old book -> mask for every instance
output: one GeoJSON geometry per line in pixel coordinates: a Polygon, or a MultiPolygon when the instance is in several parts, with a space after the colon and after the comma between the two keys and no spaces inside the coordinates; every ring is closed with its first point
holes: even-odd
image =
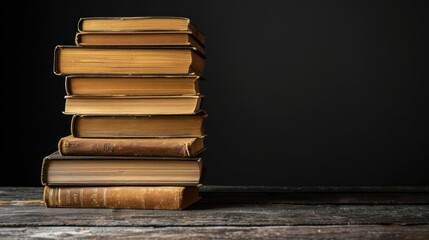
{"type": "Polygon", "coordinates": [[[185,47],[179,48],[167,48],[161,47],[141,48],[123,48],[101,47],[90,47],[64,46],[58,45],[54,51],[54,73],[58,75],[97,74],[108,74],[127,75],[132,74],[136,75],[141,74],[192,74],[201,75],[204,69],[205,57],[194,48],[185,47]]]}
{"type": "Polygon", "coordinates": [[[124,186],[116,187],[112,186],[106,187],[53,187],[45,186],[43,196],[45,206],[49,207],[68,208],[94,208],[135,209],[158,210],[181,210],[186,208],[200,199],[198,187],[148,186],[124,186]]]}
{"type": "Polygon", "coordinates": [[[199,96],[97,96],[65,96],[65,114],[146,114],[194,114],[200,111],[202,96],[198,95],[199,96]]]}
{"type": "Polygon", "coordinates": [[[74,137],[91,138],[131,138],[154,137],[198,137],[204,135],[204,121],[208,115],[201,111],[199,114],[193,115],[147,115],[129,116],[93,115],[73,115],[71,122],[71,133],[74,137]]]}
{"type": "Polygon", "coordinates": [[[195,37],[190,31],[148,31],[144,32],[78,32],[75,37],[75,41],[76,45],[81,46],[151,46],[187,46],[196,48],[199,52],[204,53],[204,47],[195,37]]]}
{"type": "Polygon", "coordinates": [[[199,186],[202,169],[201,158],[171,158],[149,157],[99,156],[62,156],[57,151],[48,156],[43,159],[41,179],[43,185],[54,186],[131,186],[147,185],[170,186],[199,186]]]}
{"type": "Polygon", "coordinates": [[[121,76],[103,75],[94,75],[90,76],[86,75],[76,75],[72,76],[66,76],[65,81],[65,87],[67,95],[115,96],[136,95],[156,95],[160,96],[175,95],[197,95],[200,93],[199,88],[199,76],[195,75],[161,75],[149,76],[145,75],[139,76],[135,76],[125,75],[121,76]]]}
{"type": "Polygon", "coordinates": [[[205,42],[205,35],[193,24],[189,18],[168,16],[148,16],[144,17],[93,17],[81,18],[78,23],[78,32],[130,32],[153,31],[190,31],[203,45],[205,42]]]}
{"type": "Polygon", "coordinates": [[[76,138],[71,136],[67,136],[60,139],[58,145],[58,150],[61,155],[92,156],[125,156],[148,157],[194,157],[204,151],[204,141],[203,137],[195,138],[114,138],[76,138]]]}

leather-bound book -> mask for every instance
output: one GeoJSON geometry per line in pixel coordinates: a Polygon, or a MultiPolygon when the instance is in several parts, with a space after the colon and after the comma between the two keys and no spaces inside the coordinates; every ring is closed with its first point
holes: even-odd
{"type": "Polygon", "coordinates": [[[154,186],[124,186],[116,187],[112,186],[104,187],[53,187],[45,186],[44,193],[44,202],[47,207],[80,208],[115,208],[136,209],[159,210],[181,210],[200,200],[198,187],[174,187],[162,186],[158,187],[154,186]]]}

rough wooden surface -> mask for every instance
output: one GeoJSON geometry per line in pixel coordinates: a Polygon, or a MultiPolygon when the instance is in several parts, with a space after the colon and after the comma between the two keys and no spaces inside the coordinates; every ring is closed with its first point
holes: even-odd
{"type": "Polygon", "coordinates": [[[39,239],[43,238],[52,239],[79,239],[83,238],[98,239],[126,238],[139,239],[350,239],[387,239],[391,240],[400,239],[414,239],[412,240],[427,239],[429,232],[428,226],[412,226],[408,227],[398,226],[298,226],[294,227],[286,226],[270,226],[268,227],[167,227],[163,228],[147,227],[143,228],[139,227],[123,227],[119,228],[103,227],[40,227],[18,228],[2,228],[0,234],[0,239],[9,238],[32,238],[39,239]]]}
{"type": "MultiPolygon", "coordinates": [[[[429,204],[429,187],[398,187],[396,192],[394,187],[389,187],[385,189],[380,187],[357,187],[353,188],[347,187],[307,187],[303,188],[295,187],[263,187],[259,186],[251,187],[227,186],[203,186],[201,189],[201,194],[204,198],[198,203],[214,203],[219,204],[223,203],[230,204],[242,203],[246,204],[255,203],[266,203],[303,204],[308,205],[331,204],[333,205],[338,204],[429,204]],[[338,189],[338,192],[333,191],[338,189]]],[[[42,201],[43,188],[39,187],[22,187],[16,188],[14,187],[0,188],[0,200],[11,203],[14,201],[42,201]]]]}
{"type": "Polygon", "coordinates": [[[394,188],[388,189],[371,189],[366,192],[361,189],[343,189],[336,192],[330,188],[326,189],[318,188],[306,189],[275,187],[264,188],[207,186],[202,189],[201,194],[204,198],[186,210],[182,211],[121,210],[105,209],[65,209],[44,207],[42,201],[42,188],[0,188],[0,238],[141,238],[142,236],[156,238],[253,238],[275,238],[360,239],[429,239],[429,192],[424,188],[400,187],[396,192],[394,188]]]}
{"type": "Polygon", "coordinates": [[[304,186],[300,187],[286,186],[222,186],[210,185],[208,186],[204,186],[201,188],[201,192],[247,192],[245,193],[254,192],[260,193],[263,192],[272,192],[277,193],[282,192],[293,193],[291,192],[304,193],[302,192],[308,193],[312,192],[313,193],[327,192],[336,193],[360,192],[362,193],[385,192],[391,192],[395,193],[404,192],[413,193],[417,192],[428,193],[429,191],[429,186],[357,186],[353,187],[347,186],[304,186]]]}

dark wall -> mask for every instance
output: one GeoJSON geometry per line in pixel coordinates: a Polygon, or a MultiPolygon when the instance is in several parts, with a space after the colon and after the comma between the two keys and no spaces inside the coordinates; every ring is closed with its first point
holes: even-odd
{"type": "Polygon", "coordinates": [[[56,149],[58,140],[69,133],[70,118],[63,115],[64,78],[52,74],[53,46],[60,44],[73,44],[77,21],[80,17],[99,16],[134,16],[167,15],[188,17],[207,35],[205,80],[202,84],[202,90],[206,97],[203,106],[209,115],[206,125],[208,151],[204,155],[206,171],[203,184],[253,185],[429,185],[428,54],[428,1],[323,1],[313,0],[279,1],[275,0],[253,1],[143,1],[139,0],[127,1],[82,0],[52,1],[17,1],[14,8],[3,7],[3,20],[2,71],[3,122],[2,133],[2,185],[40,185],[39,177],[42,158],[56,149]],[[16,22],[17,18],[23,19],[23,23],[16,22]]]}

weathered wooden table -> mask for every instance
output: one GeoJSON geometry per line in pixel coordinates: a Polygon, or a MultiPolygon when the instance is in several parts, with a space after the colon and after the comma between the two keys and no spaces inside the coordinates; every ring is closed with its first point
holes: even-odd
{"type": "Polygon", "coordinates": [[[102,209],[69,209],[45,208],[42,203],[42,188],[18,188],[6,187],[0,188],[0,239],[7,239],[36,238],[34,239],[53,238],[67,239],[86,238],[96,239],[101,238],[179,238],[187,239],[196,238],[200,239],[215,238],[257,238],[272,239],[276,238],[311,239],[429,239],[429,187],[371,187],[349,188],[327,187],[319,188],[263,187],[234,187],[206,186],[201,189],[202,200],[183,211],[122,210],[102,209]]]}

